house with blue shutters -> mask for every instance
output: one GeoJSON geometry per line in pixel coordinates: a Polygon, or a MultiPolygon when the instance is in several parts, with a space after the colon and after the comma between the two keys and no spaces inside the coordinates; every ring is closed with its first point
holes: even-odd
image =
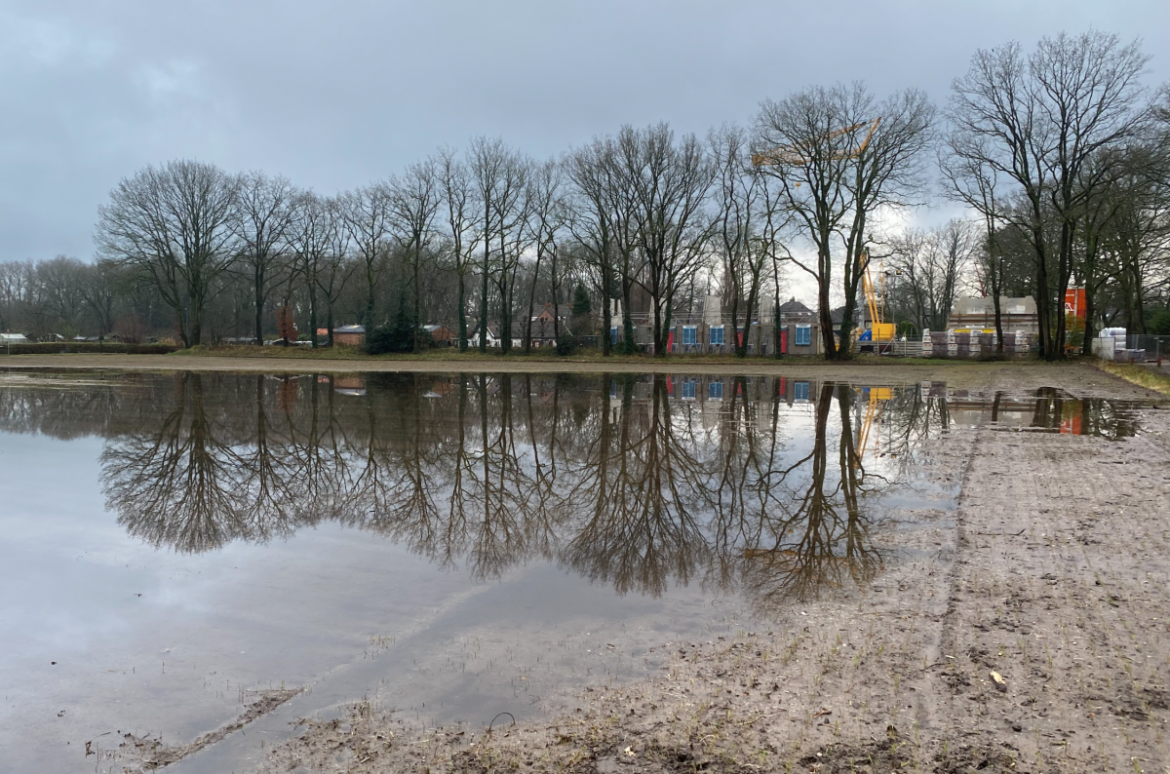
{"type": "MultiPolygon", "coordinates": [[[[780,340],[775,335],[776,316],[773,312],[774,301],[764,298],[752,321],[745,327],[742,315],[733,320],[718,295],[708,295],[695,312],[676,312],[672,317],[668,345],[670,354],[729,354],[735,352],[736,341],[745,341],[749,357],[772,357],[778,345],[782,354],[808,356],[821,354],[819,323],[814,311],[794,298],[780,305],[780,340]]],[[[635,341],[644,352],[652,352],[653,324],[649,314],[636,313],[631,315],[635,341]]],[[[621,338],[621,307],[619,302],[613,302],[613,324],[608,334],[615,345],[621,338]]]]}

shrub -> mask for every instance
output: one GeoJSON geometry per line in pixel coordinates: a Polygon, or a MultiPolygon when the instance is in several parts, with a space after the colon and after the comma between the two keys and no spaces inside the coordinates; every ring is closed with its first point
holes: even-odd
{"type": "Polygon", "coordinates": [[[1159,335],[1170,335],[1170,309],[1164,309],[1156,312],[1151,316],[1148,329],[1151,333],[1159,335]]]}
{"type": "Polygon", "coordinates": [[[133,344],[113,342],[98,343],[94,342],[46,342],[44,343],[28,343],[14,344],[9,347],[0,344],[0,356],[4,355],[77,353],[82,354],[165,354],[177,351],[181,348],[172,344],[133,344]]]}
{"type": "Polygon", "coordinates": [[[565,333],[558,338],[556,345],[556,352],[558,356],[570,356],[574,354],[578,347],[578,343],[575,337],[571,334],[565,333]]]}
{"type": "Polygon", "coordinates": [[[591,314],[592,310],[591,300],[587,289],[579,283],[574,290],[574,296],[571,309],[571,314],[575,316],[591,314]]]}
{"type": "MultiPolygon", "coordinates": [[[[413,350],[414,326],[404,310],[400,309],[391,323],[375,328],[367,333],[363,349],[368,354],[374,355],[392,353],[407,353],[413,350]]],[[[428,348],[431,344],[431,334],[421,328],[418,332],[420,348],[428,348]]]]}

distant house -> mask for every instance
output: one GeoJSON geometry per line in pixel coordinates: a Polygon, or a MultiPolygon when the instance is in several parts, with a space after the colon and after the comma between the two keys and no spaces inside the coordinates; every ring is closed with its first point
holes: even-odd
{"type": "MultiPolygon", "coordinates": [[[[551,319],[535,318],[531,321],[531,334],[532,346],[537,348],[546,347],[554,347],[556,343],[556,331],[554,323],[551,319]]],[[[517,322],[512,325],[512,335],[514,346],[522,346],[527,331],[528,322],[517,322]]],[[[563,317],[560,323],[560,330],[566,334],[570,332],[567,322],[563,317]]]]}
{"type": "MultiPolygon", "coordinates": [[[[869,313],[868,307],[864,304],[858,304],[853,311],[853,326],[856,331],[864,331],[869,329],[872,323],[869,313]]],[[[831,310],[830,316],[835,329],[839,331],[841,325],[843,320],[845,307],[841,306],[831,310]]]]}
{"type": "Polygon", "coordinates": [[[433,324],[422,326],[422,329],[430,334],[432,342],[435,346],[452,346],[458,343],[458,335],[451,329],[444,325],[433,324]]]}
{"type": "Polygon", "coordinates": [[[562,304],[554,310],[554,306],[551,302],[547,302],[541,307],[533,307],[530,311],[530,316],[533,321],[552,323],[555,316],[558,316],[562,323],[568,319],[568,313],[571,307],[566,304],[562,304]]]}
{"type": "Polygon", "coordinates": [[[792,298],[780,305],[781,347],[783,354],[789,355],[810,356],[820,354],[820,323],[815,312],[800,301],[792,298]]]}
{"type": "Polygon", "coordinates": [[[360,347],[365,343],[366,331],[363,325],[353,324],[339,327],[333,330],[333,339],[335,345],[360,347]]]}
{"type": "Polygon", "coordinates": [[[518,342],[517,346],[522,346],[524,337],[528,329],[528,322],[531,322],[531,328],[532,346],[537,347],[552,347],[556,345],[556,331],[558,327],[560,331],[571,334],[569,322],[569,312],[571,307],[567,304],[560,305],[556,310],[551,302],[547,302],[541,307],[532,307],[527,321],[523,320],[513,326],[512,337],[518,342]]]}
{"type": "MultiPolygon", "coordinates": [[[[486,346],[489,348],[497,348],[501,346],[499,334],[499,326],[488,322],[486,340],[486,346]]],[[[476,324],[468,332],[468,339],[469,347],[474,348],[478,348],[480,343],[480,326],[476,324]]]]}
{"type": "Polygon", "coordinates": [[[782,320],[802,321],[806,319],[811,319],[815,317],[815,313],[807,306],[793,297],[789,301],[781,303],[779,309],[780,316],[782,320]]]}
{"type": "MultiPolygon", "coordinates": [[[[995,330],[995,316],[993,299],[989,297],[968,297],[957,299],[948,320],[948,328],[955,330],[995,330]]],[[[1031,296],[1016,298],[1000,296],[1001,320],[1004,332],[1022,332],[1032,334],[1039,334],[1039,318],[1035,300],[1031,296]]]]}
{"type": "Polygon", "coordinates": [[[0,333],[0,345],[7,345],[29,343],[29,339],[24,334],[16,333],[0,333]]]}

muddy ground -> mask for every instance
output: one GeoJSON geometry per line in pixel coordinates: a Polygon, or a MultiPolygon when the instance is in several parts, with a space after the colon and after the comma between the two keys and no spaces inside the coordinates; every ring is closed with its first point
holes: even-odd
{"type": "MultiPolygon", "coordinates": [[[[342,720],[304,720],[293,739],[268,753],[263,772],[757,772],[761,771],[878,772],[1170,772],[1166,722],[1170,717],[1170,523],[1170,413],[1164,405],[1142,411],[1142,434],[1120,441],[1046,433],[959,428],[932,443],[936,475],[961,481],[957,512],[913,513],[932,527],[892,534],[912,558],[891,566],[871,586],[794,604],[766,630],[748,631],[707,642],[671,643],[671,657],[658,676],[632,685],[586,689],[573,711],[518,726],[499,716],[492,727],[423,729],[374,705],[359,703],[342,720]]],[[[1078,397],[1153,399],[1154,395],[1084,366],[946,365],[934,366],[782,367],[794,375],[894,382],[943,381],[979,392],[999,390],[1018,396],[1040,386],[1060,386],[1078,397]]],[[[199,358],[198,367],[215,368],[211,358],[199,358]]]]}

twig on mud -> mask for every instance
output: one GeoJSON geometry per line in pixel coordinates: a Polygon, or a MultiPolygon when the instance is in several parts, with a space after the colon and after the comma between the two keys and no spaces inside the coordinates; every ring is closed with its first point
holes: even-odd
{"type": "Polygon", "coordinates": [[[489,724],[487,731],[490,735],[495,720],[504,715],[506,715],[511,718],[511,726],[516,726],[516,721],[514,716],[512,713],[504,711],[499,713],[493,717],[489,724]]]}
{"type": "Polygon", "coordinates": [[[931,664],[923,668],[921,671],[924,672],[939,666],[946,664],[950,662],[943,660],[945,661],[939,661],[931,664]]]}
{"type": "Polygon", "coordinates": [[[977,532],[974,534],[985,536],[1003,536],[1016,537],[1022,535],[1025,531],[1025,529],[1021,529],[1018,533],[992,532],[977,532]]]}

